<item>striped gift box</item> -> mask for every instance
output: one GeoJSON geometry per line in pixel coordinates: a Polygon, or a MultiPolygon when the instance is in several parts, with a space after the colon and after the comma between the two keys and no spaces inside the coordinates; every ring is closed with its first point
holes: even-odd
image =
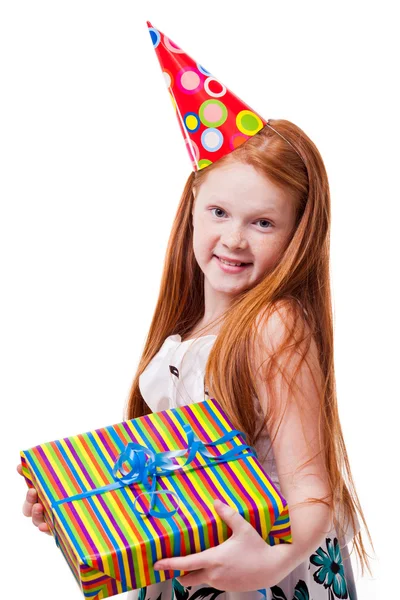
{"type": "MultiPolygon", "coordinates": [[[[174,408],[85,433],[42,444],[20,452],[24,476],[28,486],[37,488],[39,502],[44,505],[44,516],[85,597],[100,599],[182,575],[184,571],[153,571],[153,565],[158,559],[195,553],[220,544],[232,534],[213,508],[214,497],[236,508],[270,545],[292,541],[287,503],[261,466],[253,448],[246,446],[244,433],[236,431],[214,398],[179,408],[174,408]],[[150,480],[124,484],[114,469],[128,447],[138,443],[156,456],[168,451],[181,451],[181,455],[169,461],[178,467],[171,472],[151,478],[158,495],[146,493],[150,480]],[[193,431],[197,446],[217,441],[231,433],[232,439],[206,448],[214,458],[207,458],[198,450],[188,465],[188,430],[193,431]],[[172,513],[167,516],[157,516],[152,508],[155,497],[158,509],[172,513]],[[230,460],[217,460],[228,452],[239,456],[230,460]],[[107,491],[98,489],[117,484],[121,487],[107,491]],[[64,500],[85,493],[90,495],[71,500],[64,500]]],[[[125,461],[121,467],[122,476],[128,472],[125,461]]]]}

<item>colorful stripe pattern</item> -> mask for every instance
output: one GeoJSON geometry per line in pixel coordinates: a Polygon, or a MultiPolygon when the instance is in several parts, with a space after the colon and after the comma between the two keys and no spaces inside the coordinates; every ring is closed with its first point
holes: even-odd
{"type": "MultiPolygon", "coordinates": [[[[219,498],[239,511],[270,545],[292,541],[287,503],[254,456],[249,456],[203,468],[206,462],[202,456],[198,455],[188,466],[157,478],[157,489],[174,490],[180,498],[179,510],[170,518],[138,516],[132,509],[135,498],[145,491],[142,483],[58,505],[54,513],[55,530],[61,550],[85,596],[94,599],[104,598],[184,574],[184,571],[154,571],[152,566],[158,559],[195,553],[220,544],[231,535],[231,531],[213,509],[213,498],[219,498]]],[[[28,487],[35,487],[45,510],[44,517],[53,532],[51,504],[56,500],[106,485],[114,481],[112,470],[118,456],[129,442],[139,443],[157,452],[186,448],[188,443],[182,426],[188,423],[203,442],[215,441],[234,428],[215,398],[178,408],[174,408],[85,433],[42,444],[20,453],[23,471],[28,487]]],[[[232,448],[247,443],[243,435],[209,450],[216,455],[223,454],[232,448]]],[[[150,498],[144,494],[137,499],[136,507],[147,512],[150,498]]],[[[176,507],[164,493],[159,501],[165,511],[176,507]]],[[[183,465],[187,454],[174,460],[183,465]]]]}

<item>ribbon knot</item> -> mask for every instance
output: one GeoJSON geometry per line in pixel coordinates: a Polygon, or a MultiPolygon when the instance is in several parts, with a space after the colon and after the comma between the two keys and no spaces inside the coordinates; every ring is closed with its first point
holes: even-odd
{"type": "Polygon", "coordinates": [[[183,428],[187,437],[188,443],[187,448],[162,452],[155,452],[150,448],[137,443],[129,442],[118,456],[112,470],[114,482],[102,487],[88,490],[78,494],[55,501],[51,504],[53,528],[56,544],[60,547],[55,528],[54,512],[60,504],[103,493],[134,484],[142,484],[146,490],[137,495],[133,504],[135,514],[160,518],[170,517],[177,512],[180,501],[179,496],[172,490],[156,490],[157,476],[170,476],[175,470],[181,470],[193,461],[197,453],[203,456],[206,460],[206,465],[200,465],[201,468],[207,467],[215,463],[221,463],[239,459],[243,457],[257,456],[255,449],[245,444],[237,446],[221,455],[214,456],[207,450],[206,446],[217,446],[230,440],[237,435],[245,436],[244,432],[237,430],[232,430],[214,442],[205,443],[199,439],[189,424],[184,424],[183,428]],[[163,510],[157,503],[157,497],[163,494],[176,497],[178,506],[169,511],[163,510]],[[141,495],[147,495],[151,496],[150,506],[147,512],[141,511],[134,506],[141,495]],[[183,465],[173,463],[172,459],[188,453],[188,457],[183,465]],[[129,470],[124,469],[126,462],[129,466],[129,470]]]}

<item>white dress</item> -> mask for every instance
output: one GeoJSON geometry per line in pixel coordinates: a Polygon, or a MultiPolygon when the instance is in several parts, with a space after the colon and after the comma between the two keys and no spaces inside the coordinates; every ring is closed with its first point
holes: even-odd
{"type": "MultiPolygon", "coordinates": [[[[339,540],[334,528],[321,541],[320,545],[311,556],[297,567],[277,585],[263,590],[243,592],[226,592],[215,589],[206,584],[201,584],[185,588],[174,578],[129,592],[126,600],[215,600],[285,600],[333,600],[337,598],[357,600],[357,596],[353,572],[348,551],[348,544],[360,528],[358,520],[356,532],[348,531],[344,540],[339,540]]],[[[216,338],[213,334],[182,341],[178,333],[169,336],[139,378],[139,388],[144,399],[153,412],[157,412],[204,400],[209,398],[204,386],[204,374],[208,355],[216,338]]],[[[265,460],[261,464],[280,491],[280,485],[272,449],[265,460]]],[[[264,428],[263,434],[254,446],[259,457],[264,456],[270,444],[270,439],[264,428]]],[[[261,407],[257,401],[255,407],[262,419],[261,407]]]]}

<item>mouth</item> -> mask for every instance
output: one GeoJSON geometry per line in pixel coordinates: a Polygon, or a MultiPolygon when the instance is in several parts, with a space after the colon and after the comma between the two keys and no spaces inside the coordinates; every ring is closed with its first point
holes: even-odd
{"type": "Polygon", "coordinates": [[[225,272],[232,273],[237,273],[242,271],[250,267],[253,263],[246,263],[242,262],[238,265],[231,265],[226,262],[225,262],[216,255],[212,255],[214,259],[215,257],[221,267],[225,272]]]}
{"type": "Polygon", "coordinates": [[[232,266],[246,266],[251,264],[253,263],[247,262],[241,262],[239,263],[235,261],[225,261],[218,256],[214,254],[215,255],[212,255],[225,264],[229,265],[230,262],[232,266]],[[234,265],[232,264],[235,263],[234,265]]]}

